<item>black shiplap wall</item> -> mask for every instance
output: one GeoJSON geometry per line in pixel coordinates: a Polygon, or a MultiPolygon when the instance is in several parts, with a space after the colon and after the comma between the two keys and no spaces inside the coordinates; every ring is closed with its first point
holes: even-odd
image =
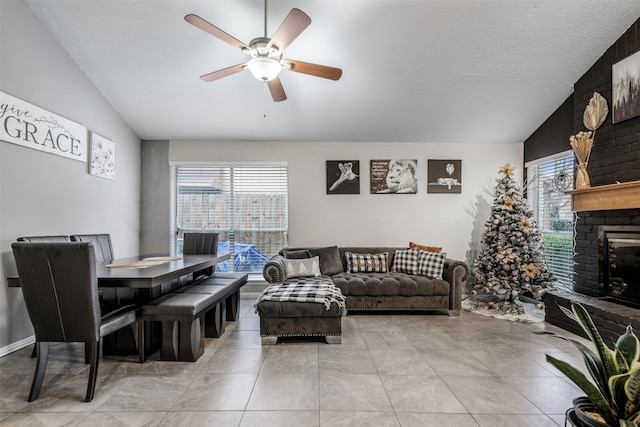
{"type": "Polygon", "coordinates": [[[539,159],[571,149],[569,142],[569,137],[573,132],[573,126],[574,104],[573,95],[570,95],[558,108],[524,143],[524,163],[539,159]]]}

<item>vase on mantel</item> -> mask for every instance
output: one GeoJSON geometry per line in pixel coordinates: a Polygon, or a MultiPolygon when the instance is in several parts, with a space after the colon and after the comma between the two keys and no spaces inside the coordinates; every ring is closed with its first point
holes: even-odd
{"type": "Polygon", "coordinates": [[[576,189],[590,188],[590,180],[586,169],[593,144],[592,131],[585,132],[581,131],[569,138],[571,146],[578,162],[578,167],[576,173],[576,189]]]}
{"type": "Polygon", "coordinates": [[[587,170],[587,162],[580,162],[578,165],[575,183],[576,189],[583,189],[590,188],[590,179],[587,170]]]}

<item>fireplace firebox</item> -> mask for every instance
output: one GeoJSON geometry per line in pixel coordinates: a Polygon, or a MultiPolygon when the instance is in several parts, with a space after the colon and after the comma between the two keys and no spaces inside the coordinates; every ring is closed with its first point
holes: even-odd
{"type": "Polygon", "coordinates": [[[600,284],[607,299],[627,305],[640,308],[640,226],[598,226],[599,255],[600,269],[599,267],[600,284]]]}

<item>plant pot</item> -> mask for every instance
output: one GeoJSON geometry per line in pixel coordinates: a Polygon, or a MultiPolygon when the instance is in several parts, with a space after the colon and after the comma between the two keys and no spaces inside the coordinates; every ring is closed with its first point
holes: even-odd
{"type": "Polygon", "coordinates": [[[596,406],[593,403],[588,397],[578,397],[573,400],[573,410],[575,411],[575,415],[579,424],[576,425],[579,427],[612,427],[611,425],[598,420],[590,416],[587,412],[597,412],[596,406]]]}
{"type": "Polygon", "coordinates": [[[567,426],[578,427],[583,427],[583,426],[579,421],[575,413],[575,409],[570,409],[566,412],[565,417],[565,427],[567,426]]]}

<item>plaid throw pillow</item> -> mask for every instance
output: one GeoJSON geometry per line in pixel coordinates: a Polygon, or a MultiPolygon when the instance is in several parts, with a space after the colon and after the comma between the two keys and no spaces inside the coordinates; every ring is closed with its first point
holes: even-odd
{"type": "Polygon", "coordinates": [[[347,264],[347,272],[352,273],[362,272],[365,273],[371,272],[384,273],[388,272],[388,254],[387,252],[375,254],[366,254],[346,252],[345,257],[347,264]]]}
{"type": "Polygon", "coordinates": [[[396,272],[405,273],[415,275],[418,273],[418,255],[419,250],[414,248],[404,250],[396,250],[393,265],[391,271],[396,272]]]}
{"type": "Polygon", "coordinates": [[[417,274],[426,276],[433,279],[442,279],[443,270],[447,254],[443,252],[437,253],[426,251],[420,251],[418,261],[418,272],[417,274]]]}

